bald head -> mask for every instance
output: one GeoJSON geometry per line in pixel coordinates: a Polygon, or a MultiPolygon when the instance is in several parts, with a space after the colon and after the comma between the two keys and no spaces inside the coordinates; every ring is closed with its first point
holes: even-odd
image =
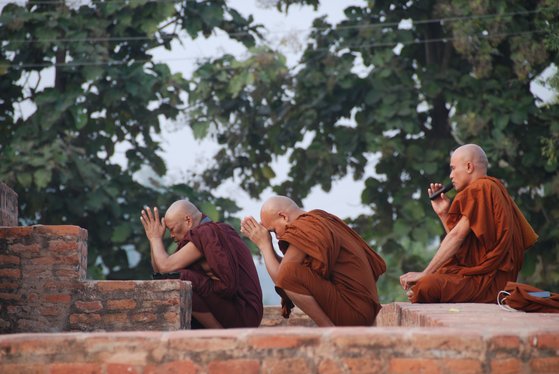
{"type": "Polygon", "coordinates": [[[178,200],[171,204],[171,205],[166,212],[165,217],[166,219],[178,216],[182,216],[187,215],[192,217],[197,215],[201,213],[197,207],[193,204],[187,200],[178,200]]]}
{"type": "Polygon", "coordinates": [[[478,170],[480,172],[484,175],[486,175],[488,166],[488,160],[486,155],[483,149],[479,146],[475,144],[467,144],[457,148],[453,153],[453,157],[456,156],[467,162],[472,162],[478,170]]]}
{"type": "Polygon", "coordinates": [[[301,214],[305,213],[293,200],[285,196],[273,196],[265,201],[262,206],[260,214],[261,218],[261,223],[269,230],[274,232],[280,237],[285,230],[285,226],[296,219],[301,214]]]}
{"type": "Polygon", "coordinates": [[[486,154],[481,147],[475,144],[466,144],[456,149],[451,156],[450,165],[451,170],[450,177],[456,190],[461,191],[472,182],[479,178],[487,175],[488,161],[486,154]]]}
{"type": "Polygon", "coordinates": [[[286,211],[295,210],[299,209],[298,205],[294,201],[289,198],[285,196],[273,196],[265,201],[261,208],[261,212],[273,213],[271,214],[281,211],[286,211]]]}
{"type": "Polygon", "coordinates": [[[189,230],[199,225],[202,218],[202,214],[196,206],[187,200],[177,200],[167,209],[164,220],[166,226],[170,231],[171,237],[177,242],[181,241],[189,230]]]}

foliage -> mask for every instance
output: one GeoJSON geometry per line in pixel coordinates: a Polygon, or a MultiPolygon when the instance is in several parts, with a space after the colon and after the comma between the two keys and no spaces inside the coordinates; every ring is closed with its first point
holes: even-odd
{"type": "Polygon", "coordinates": [[[138,215],[145,203],[163,208],[179,197],[188,197],[217,219],[234,220],[230,215],[238,209],[231,201],[215,198],[190,184],[167,187],[155,180],[156,188],[139,183],[134,177],[141,168],[151,168],[160,179],[166,172],[166,167],[158,153],[161,149],[156,136],[161,130],[160,119],[175,119],[184,107],[182,95],[188,83],[180,74],[173,74],[165,64],[153,62],[152,51],[157,47],[169,48],[183,30],[191,37],[209,36],[217,27],[248,47],[254,45],[257,32],[251,18],[245,19],[223,1],[203,2],[133,0],[124,2],[110,1],[79,2],[78,7],[64,2],[28,2],[24,5],[9,3],[3,7],[0,17],[0,116],[2,124],[0,131],[0,178],[19,193],[21,219],[23,224],[76,224],[89,230],[89,276],[101,277],[101,266],[107,267],[109,278],[140,278],[149,275],[149,253],[138,215]],[[126,255],[131,250],[139,251],[143,260],[137,267],[131,268],[126,255]]]}
{"type": "MultiPolygon", "coordinates": [[[[272,186],[276,192],[288,195],[300,202],[315,185],[328,192],[335,180],[350,174],[357,180],[366,177],[361,201],[376,213],[353,220],[354,227],[378,249],[389,264],[389,273],[382,278],[381,293],[385,301],[404,298],[396,280],[403,272],[422,269],[436,248],[443,230],[431,209],[426,194],[427,183],[447,179],[449,152],[458,145],[471,142],[481,145],[487,152],[491,165],[490,173],[506,181],[507,187],[540,236],[538,244],[528,252],[521,280],[544,287],[559,290],[559,230],[555,223],[559,218],[559,177],[556,159],[549,153],[557,149],[559,105],[545,105],[531,94],[530,85],[551,64],[558,62],[557,44],[559,9],[554,1],[476,1],[452,0],[388,1],[378,0],[363,6],[350,6],[345,11],[346,19],[336,25],[329,25],[324,18],[315,19],[310,39],[298,66],[288,70],[281,55],[263,47],[255,49],[251,57],[241,62],[226,55],[200,67],[193,79],[189,99],[194,128],[204,128],[198,134],[215,137],[222,146],[215,159],[217,165],[203,175],[210,188],[219,185],[224,178],[238,177],[242,187],[256,198],[274,179],[273,161],[282,154],[290,159],[289,178],[272,186]]],[[[298,2],[285,0],[277,6],[282,9],[298,2]]]]}

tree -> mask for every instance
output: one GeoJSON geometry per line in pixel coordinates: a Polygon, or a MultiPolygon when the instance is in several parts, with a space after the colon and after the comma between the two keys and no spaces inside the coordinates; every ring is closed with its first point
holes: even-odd
{"type": "MultiPolygon", "coordinates": [[[[543,103],[530,92],[530,85],[547,67],[558,62],[557,44],[559,9],[554,1],[469,1],[457,0],[381,1],[362,6],[350,6],[345,11],[346,19],[337,25],[329,25],[324,18],[316,19],[305,51],[297,67],[288,69],[280,55],[263,46],[254,50],[251,57],[241,62],[226,55],[202,65],[192,79],[192,88],[189,94],[191,124],[200,136],[213,136],[222,146],[215,159],[216,166],[206,171],[203,178],[211,188],[217,186],[226,178],[239,177],[241,186],[256,198],[274,178],[273,161],[277,156],[287,156],[290,162],[289,178],[271,187],[278,193],[285,194],[300,202],[315,185],[329,192],[332,182],[350,173],[357,180],[363,178],[366,170],[373,170],[373,176],[366,179],[361,198],[376,213],[353,220],[354,227],[376,247],[387,261],[389,269],[380,284],[383,301],[405,298],[396,281],[401,273],[422,268],[435,249],[443,231],[426,198],[428,182],[448,179],[448,162],[450,151],[460,144],[476,142],[486,150],[491,164],[491,174],[506,181],[509,190],[540,236],[538,244],[528,252],[521,278],[530,283],[554,289],[559,288],[559,230],[555,223],[559,217],[559,178],[555,156],[559,121],[559,106],[543,103]],[[302,142],[304,135],[311,139],[308,145],[302,142]]],[[[286,10],[293,3],[316,3],[303,1],[280,1],[277,8],[286,10]]]]}
{"type": "Polygon", "coordinates": [[[0,130],[0,178],[19,193],[21,220],[23,224],[76,224],[89,230],[89,276],[102,277],[101,270],[105,266],[109,278],[140,278],[149,275],[149,250],[138,218],[144,203],[164,207],[179,197],[187,197],[204,209],[212,218],[236,221],[232,214],[238,209],[232,201],[217,198],[190,183],[168,187],[157,181],[151,188],[137,181],[136,174],[142,167],[152,168],[160,179],[167,171],[159,153],[160,149],[157,137],[161,130],[160,119],[174,120],[184,108],[183,95],[189,83],[179,74],[173,74],[165,64],[155,62],[152,57],[154,48],[163,47],[169,49],[173,40],[185,33],[192,38],[209,35],[218,28],[248,47],[254,46],[257,29],[250,18],[246,19],[223,1],[203,2],[134,0],[126,1],[49,1],[27,1],[24,5],[9,3],[3,7],[0,17],[0,116],[2,123],[0,130]],[[131,248],[141,253],[141,263],[133,269],[128,262],[127,253],[131,248]],[[117,148],[126,150],[123,158],[117,155],[117,148]]]}

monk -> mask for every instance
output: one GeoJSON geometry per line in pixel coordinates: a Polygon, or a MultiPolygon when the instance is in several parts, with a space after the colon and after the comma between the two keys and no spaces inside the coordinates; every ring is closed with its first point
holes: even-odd
{"type": "Polygon", "coordinates": [[[155,272],[163,273],[180,272],[180,279],[192,282],[192,328],[218,328],[259,327],[263,314],[262,292],[253,259],[249,249],[234,229],[225,223],[214,223],[194,205],[186,200],[180,200],[173,203],[167,211],[164,218],[160,220],[157,207],[152,210],[148,207],[142,210],[140,218],[150,243],[152,265],[155,272]],[[174,241],[178,243],[177,249],[171,256],[166,252],[162,239],[167,227],[174,241]]]}
{"type": "Polygon", "coordinates": [[[386,271],[386,266],[382,258],[370,248],[364,240],[341,220],[333,215],[321,210],[304,211],[292,200],[284,196],[274,196],[266,201],[261,208],[261,223],[257,222],[253,217],[245,217],[241,224],[241,232],[257,245],[262,253],[266,267],[282,298],[282,303],[286,308],[284,317],[288,317],[292,306],[291,301],[310,317],[319,326],[331,326],[372,325],[381,308],[378,297],[376,283],[380,275],[386,271]],[[270,231],[275,234],[284,257],[278,259],[272,245],[270,231]]]}
{"type": "MultiPolygon", "coordinates": [[[[468,144],[455,149],[450,160],[450,178],[457,193],[451,204],[444,193],[432,201],[432,207],[442,222],[447,234],[442,241],[438,250],[424,271],[407,273],[400,277],[401,286],[407,291],[409,300],[415,303],[459,303],[463,302],[488,303],[495,303],[499,291],[503,289],[508,281],[515,281],[523,263],[524,251],[536,242],[537,236],[501,182],[495,178],[487,176],[488,162],[486,155],[482,148],[474,144],[468,144]]],[[[433,182],[428,190],[429,195],[440,189],[443,185],[433,182]]]]}

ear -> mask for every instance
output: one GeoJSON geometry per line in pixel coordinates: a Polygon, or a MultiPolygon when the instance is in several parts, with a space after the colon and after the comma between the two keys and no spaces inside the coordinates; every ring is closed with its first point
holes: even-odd
{"type": "Polygon", "coordinates": [[[287,214],[284,212],[281,211],[278,213],[279,217],[287,222],[289,222],[289,218],[287,214]]]}
{"type": "Polygon", "coordinates": [[[473,173],[475,168],[474,163],[470,162],[467,162],[466,169],[466,170],[469,174],[473,173]]]}

